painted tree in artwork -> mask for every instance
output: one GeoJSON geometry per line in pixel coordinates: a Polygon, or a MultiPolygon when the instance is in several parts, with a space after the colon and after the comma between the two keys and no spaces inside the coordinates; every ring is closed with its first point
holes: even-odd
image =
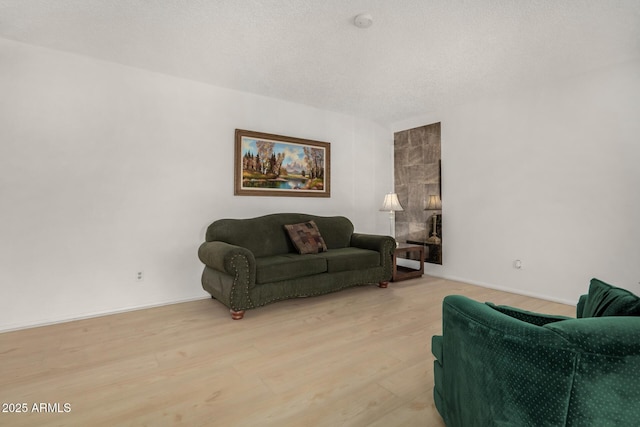
{"type": "Polygon", "coordinates": [[[305,160],[309,176],[312,179],[320,179],[324,178],[324,154],[322,149],[304,146],[303,148],[305,156],[305,160]]]}
{"type": "Polygon", "coordinates": [[[269,173],[273,173],[276,177],[278,177],[283,174],[281,173],[283,172],[282,168],[282,164],[285,158],[285,154],[283,153],[277,153],[279,154],[272,153],[270,160],[270,168],[269,173]]]}
{"type": "Polygon", "coordinates": [[[281,185],[288,186],[293,185],[293,189],[323,190],[326,185],[325,180],[325,151],[320,148],[298,144],[290,144],[278,143],[266,140],[255,139],[246,145],[242,160],[243,180],[249,185],[255,186],[270,185],[281,185]]]}
{"type": "Polygon", "coordinates": [[[275,146],[274,142],[265,141],[261,140],[256,140],[256,145],[258,154],[262,160],[262,164],[259,172],[263,174],[269,173],[270,165],[270,160],[275,146]]]}
{"type": "Polygon", "coordinates": [[[283,174],[282,165],[285,159],[285,153],[274,153],[275,142],[256,140],[257,155],[250,152],[245,153],[243,157],[243,169],[247,171],[252,171],[260,174],[274,177],[278,177],[283,174]]]}

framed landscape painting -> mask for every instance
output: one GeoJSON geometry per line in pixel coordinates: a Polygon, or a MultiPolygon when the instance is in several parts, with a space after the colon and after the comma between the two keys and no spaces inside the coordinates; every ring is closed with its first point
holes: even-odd
{"type": "Polygon", "coordinates": [[[324,197],[330,197],[330,143],[236,129],[235,138],[234,195],[265,196],[324,197]]]}

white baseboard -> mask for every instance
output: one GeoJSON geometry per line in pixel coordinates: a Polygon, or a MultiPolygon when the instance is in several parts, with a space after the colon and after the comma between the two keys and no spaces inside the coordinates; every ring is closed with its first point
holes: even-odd
{"type": "MultiPolygon", "coordinates": [[[[81,315],[53,321],[39,322],[29,323],[16,325],[0,329],[0,333],[10,332],[20,330],[57,324],[105,316],[158,307],[210,298],[207,294],[206,296],[188,298],[184,299],[154,304],[135,306],[129,307],[122,309],[85,314],[81,315]]],[[[432,271],[424,272],[430,276],[469,284],[516,294],[523,295],[550,301],[571,305],[576,305],[578,301],[572,301],[534,292],[515,289],[483,282],[467,278],[438,274],[432,271]]]]}
{"type": "Polygon", "coordinates": [[[575,301],[559,298],[552,296],[535,292],[528,291],[506,287],[465,278],[445,275],[434,274],[429,271],[430,276],[442,278],[443,279],[461,282],[486,288],[498,290],[515,294],[527,296],[568,305],[574,306],[577,304],[577,300],[575,301]]]}
{"type": "Polygon", "coordinates": [[[194,301],[211,298],[209,294],[205,296],[196,297],[145,305],[133,306],[121,309],[113,310],[109,310],[81,315],[52,321],[38,322],[28,323],[9,326],[8,328],[0,328],[0,334],[4,333],[33,328],[53,325],[87,319],[112,315],[146,309],[194,301]]]}

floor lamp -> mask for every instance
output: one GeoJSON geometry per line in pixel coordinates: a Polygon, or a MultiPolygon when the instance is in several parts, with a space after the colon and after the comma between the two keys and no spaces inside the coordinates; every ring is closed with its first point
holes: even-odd
{"type": "Polygon", "coordinates": [[[397,193],[389,193],[385,195],[382,207],[381,206],[380,211],[388,211],[390,220],[390,234],[395,240],[395,211],[404,211],[398,199],[397,193]]]}

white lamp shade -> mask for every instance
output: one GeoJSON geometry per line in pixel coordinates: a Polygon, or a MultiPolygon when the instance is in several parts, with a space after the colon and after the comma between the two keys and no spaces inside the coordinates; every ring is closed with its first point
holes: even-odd
{"type": "Polygon", "coordinates": [[[440,210],[442,207],[441,201],[438,195],[430,195],[429,198],[428,204],[425,210],[440,210]]]}
{"type": "Polygon", "coordinates": [[[382,207],[379,209],[382,211],[387,211],[391,212],[396,211],[404,211],[399,201],[396,193],[389,193],[385,195],[382,207]]]}

